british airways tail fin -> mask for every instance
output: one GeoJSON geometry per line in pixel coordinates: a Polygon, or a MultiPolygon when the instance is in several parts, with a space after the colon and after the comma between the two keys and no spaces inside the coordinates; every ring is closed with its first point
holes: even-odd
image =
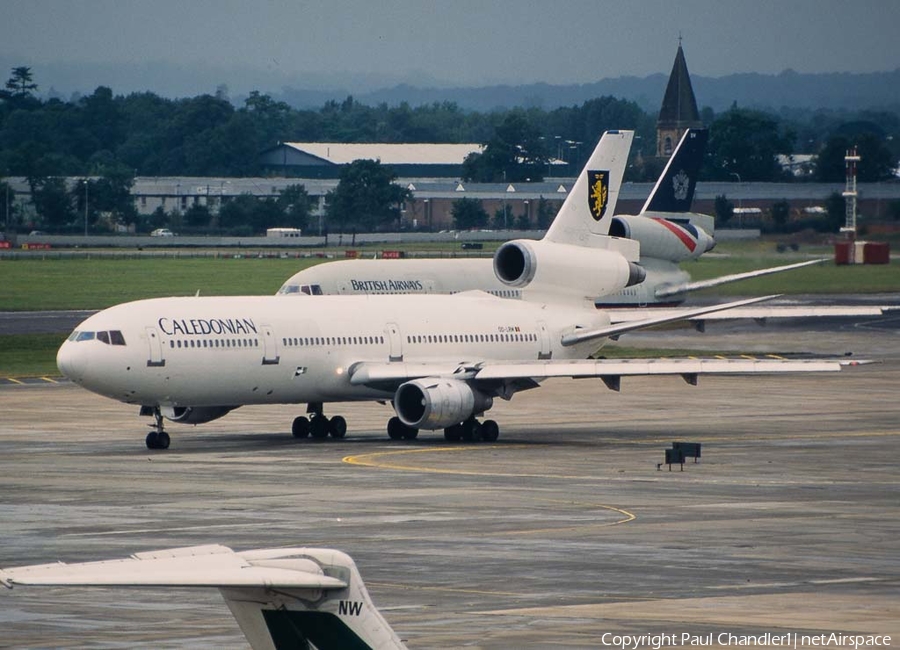
{"type": "Polygon", "coordinates": [[[591,247],[596,236],[607,236],[619,193],[634,133],[634,131],[605,131],[543,239],[551,242],[591,247]]]}
{"type": "Polygon", "coordinates": [[[314,548],[279,548],[236,552],[225,546],[209,545],[138,553],[126,559],[73,564],[57,563],[0,570],[0,584],[11,588],[18,585],[77,586],[132,586],[215,587],[219,588],[253,650],[279,650],[283,648],[315,648],[319,650],[355,649],[360,650],[405,650],[405,646],[374,606],[353,560],[338,550],[314,548]]]}
{"type": "Polygon", "coordinates": [[[708,134],[707,129],[687,129],[644,205],[640,213],[690,213],[697,180],[705,152],[708,134]]]}

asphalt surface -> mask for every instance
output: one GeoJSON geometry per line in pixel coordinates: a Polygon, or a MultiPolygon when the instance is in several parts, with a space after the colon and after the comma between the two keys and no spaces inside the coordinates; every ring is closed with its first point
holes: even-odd
{"type": "MultiPolygon", "coordinates": [[[[695,388],[676,378],[623,379],[621,394],[608,391],[601,382],[557,380],[497,405],[490,413],[501,425],[501,439],[493,444],[446,444],[440,435],[422,433],[418,441],[391,443],[383,430],[391,409],[380,405],[327,405],[326,412],[348,418],[348,438],[338,441],[293,440],[287,432],[300,407],[246,407],[200,428],[171,425],[172,448],[150,453],[142,443],[149,422],[132,408],[67,385],[0,386],[0,566],[122,557],[137,551],[217,542],[240,549],[289,545],[334,546],[353,555],[379,609],[411,648],[616,648],[616,635],[675,635],[654,645],[688,647],[687,635],[798,635],[798,648],[804,636],[889,634],[900,640],[900,477],[896,464],[900,434],[900,330],[895,323],[860,321],[783,327],[714,326],[705,335],[684,331],[639,334],[639,344],[778,351],[855,354],[882,362],[821,375],[702,378],[695,388]],[[700,463],[656,469],[674,439],[703,443],[700,463]]],[[[211,590],[21,588],[0,591],[0,648],[245,648],[244,639],[217,592],[211,590]]]]}

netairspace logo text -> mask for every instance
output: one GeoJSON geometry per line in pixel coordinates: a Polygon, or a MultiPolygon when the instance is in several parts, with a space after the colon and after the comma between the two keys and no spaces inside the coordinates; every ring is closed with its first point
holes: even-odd
{"type": "Polygon", "coordinates": [[[604,633],[601,638],[601,646],[623,650],[637,650],[641,648],[651,648],[655,650],[668,646],[702,647],[706,646],[769,647],[797,648],[806,647],[842,647],[856,649],[867,647],[890,647],[892,638],[886,635],[851,635],[835,633],[824,633],[816,635],[793,633],[777,634],[767,633],[760,635],[738,635],[727,632],[722,632],[717,634],[693,635],[689,633],[674,634],[638,635],[627,635],[604,633]]]}

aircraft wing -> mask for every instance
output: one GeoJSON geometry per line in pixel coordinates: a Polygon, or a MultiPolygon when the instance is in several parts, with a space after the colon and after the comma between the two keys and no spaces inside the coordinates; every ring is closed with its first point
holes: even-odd
{"type": "Polygon", "coordinates": [[[722,276],[705,280],[688,282],[680,284],[661,287],[655,291],[655,298],[664,298],[722,285],[743,280],[795,269],[823,262],[826,259],[817,259],[809,261],[762,269],[741,273],[722,276]]]}
{"type": "Polygon", "coordinates": [[[414,364],[362,363],[351,377],[352,384],[376,385],[385,382],[395,385],[410,380],[431,377],[456,378],[474,383],[485,382],[512,382],[517,386],[516,390],[537,386],[536,382],[551,378],[601,378],[608,386],[617,388],[619,379],[624,376],[680,376],[690,383],[695,384],[699,375],[729,375],[774,374],[839,371],[845,367],[870,363],[864,360],[852,360],[844,357],[791,359],[775,355],[752,357],[747,355],[737,358],[653,358],[554,360],[541,360],[519,362],[499,361],[487,361],[470,364],[448,365],[442,369],[432,364],[414,364]]]}
{"type": "Polygon", "coordinates": [[[746,356],[739,358],[692,358],[612,359],[557,361],[540,361],[517,363],[485,363],[475,375],[477,380],[503,380],[528,378],[539,381],[544,379],[560,377],[577,378],[618,378],[624,376],[648,376],[671,375],[695,379],[699,374],[717,375],[774,374],[784,373],[840,371],[845,366],[868,363],[864,361],[852,361],[842,358],[826,359],[789,359],[776,356],[760,358],[746,356]]]}
{"type": "MultiPolygon", "coordinates": [[[[77,586],[162,586],[185,587],[266,587],[312,589],[342,589],[348,587],[348,582],[324,574],[318,564],[302,558],[280,559],[257,555],[236,553],[226,546],[208,545],[134,554],[126,559],[71,564],[59,563],[0,569],[0,583],[9,588],[15,585],[77,586]]],[[[289,555],[288,550],[296,553],[299,549],[277,549],[281,556],[289,555]]]]}

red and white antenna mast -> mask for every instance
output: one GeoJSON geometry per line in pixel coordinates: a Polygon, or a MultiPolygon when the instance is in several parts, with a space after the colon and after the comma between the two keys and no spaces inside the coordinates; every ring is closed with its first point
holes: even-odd
{"type": "Polygon", "coordinates": [[[846,185],[845,190],[842,195],[845,199],[845,210],[846,218],[844,227],[839,230],[843,233],[846,233],[849,239],[854,240],[857,232],[857,165],[861,158],[857,152],[856,146],[853,147],[847,151],[845,156],[846,174],[846,185]]]}

